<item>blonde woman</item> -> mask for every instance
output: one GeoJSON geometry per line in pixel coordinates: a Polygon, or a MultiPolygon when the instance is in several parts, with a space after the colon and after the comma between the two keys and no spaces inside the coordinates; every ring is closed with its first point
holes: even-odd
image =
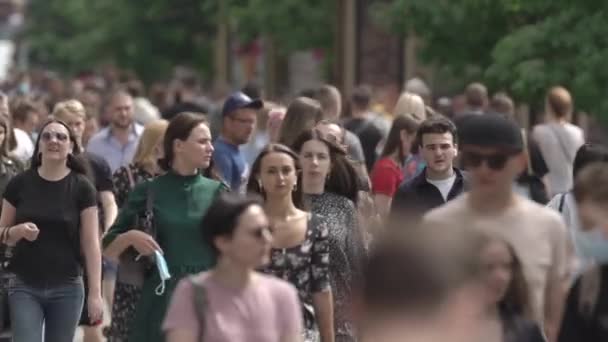
{"type": "MultiPolygon", "coordinates": [[[[113,191],[112,174],[109,165],[103,157],[90,153],[85,152],[81,155],[90,168],[93,182],[97,192],[97,204],[99,215],[99,227],[101,227],[102,231],[106,231],[116,218],[118,212],[113,191]]],[[[85,130],[87,117],[85,108],[81,102],[74,99],[58,102],[53,109],[52,113],[52,117],[56,120],[63,122],[73,131],[75,138],[79,146],[83,146],[83,137],[85,130]]],[[[84,338],[84,342],[100,342],[103,340],[100,327],[89,320],[84,310],[81,319],[79,323],[83,330],[84,338]]],[[[113,284],[115,277],[115,270],[106,263],[102,266],[103,274],[103,284],[104,298],[109,305],[113,294],[113,284]]],[[[85,273],[84,281],[87,286],[88,279],[85,273]]],[[[85,286],[85,291],[89,287],[85,286]]],[[[85,296],[85,305],[86,301],[87,296],[85,296]]]]}
{"type": "Polygon", "coordinates": [[[400,96],[395,107],[393,111],[394,117],[403,116],[409,116],[416,120],[419,123],[425,120],[427,116],[427,111],[423,99],[418,95],[411,93],[407,92],[403,92],[400,96]]]}
{"type": "MultiPolygon", "coordinates": [[[[130,165],[119,168],[113,176],[118,206],[122,208],[135,185],[149,180],[162,173],[158,160],[164,156],[163,139],[168,126],[168,120],[154,120],[145,126],[136,150],[133,161],[130,165]]],[[[141,288],[136,285],[127,283],[119,278],[116,283],[116,288],[112,305],[112,320],[108,334],[108,341],[126,341],[129,325],[135,315],[135,308],[141,294],[141,288]]]]}

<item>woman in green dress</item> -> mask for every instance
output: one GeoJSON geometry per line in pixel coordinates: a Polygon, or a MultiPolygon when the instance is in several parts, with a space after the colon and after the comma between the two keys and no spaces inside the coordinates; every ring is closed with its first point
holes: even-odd
{"type": "Polygon", "coordinates": [[[163,253],[172,277],[165,284],[165,291],[160,296],[155,293],[157,286],[162,283],[156,268],[144,281],[141,298],[137,306],[134,320],[130,327],[129,342],[160,342],[165,340],[160,328],[173,291],[176,285],[182,277],[209,269],[215,262],[210,246],[203,245],[200,229],[200,223],[204,214],[216,197],[224,188],[219,182],[203,177],[198,170],[209,166],[213,150],[210,131],[206,121],[202,116],[190,113],[181,113],[172,120],[167,129],[164,140],[165,157],[160,160],[160,165],[169,172],[150,181],[137,185],[131,194],[115,222],[103,239],[104,255],[117,262],[120,256],[127,248],[132,247],[142,256],[152,256],[157,249],[163,253]],[[133,229],[137,219],[146,211],[146,200],[149,193],[153,194],[153,219],[156,232],[156,239],[140,230],[133,229]]]}

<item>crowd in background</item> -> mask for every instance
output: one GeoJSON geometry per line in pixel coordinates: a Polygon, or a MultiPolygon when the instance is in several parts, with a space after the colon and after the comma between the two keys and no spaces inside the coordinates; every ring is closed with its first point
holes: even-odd
{"type": "Polygon", "coordinates": [[[608,256],[606,206],[608,149],[588,143],[582,129],[571,123],[575,102],[565,87],[548,87],[543,109],[546,119],[529,130],[519,125],[515,101],[503,92],[491,95],[482,83],[470,83],[459,96],[435,98],[421,79],[410,80],[392,106],[379,99],[377,90],[362,84],[346,97],[330,84],[302,91],[288,99],[268,99],[253,82],[236,91],[205,91],[196,73],[179,68],[170,82],[145,85],[132,74],[108,68],[98,72],[87,72],[67,80],[47,72],[34,71],[17,75],[5,83],[0,101],[0,190],[4,193],[0,229],[12,337],[16,342],[72,340],[77,326],[82,326],[85,341],[250,341],[410,341],[603,341],[608,331],[603,321],[608,295],[605,266],[608,256]],[[109,313],[109,324],[102,319],[104,307],[109,313]]]}

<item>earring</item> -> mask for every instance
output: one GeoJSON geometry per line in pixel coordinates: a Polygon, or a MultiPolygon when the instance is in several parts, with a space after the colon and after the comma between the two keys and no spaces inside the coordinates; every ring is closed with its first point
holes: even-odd
{"type": "Polygon", "coordinates": [[[294,192],[297,191],[297,184],[298,183],[294,184],[292,191],[294,192]]]}
{"type": "Polygon", "coordinates": [[[260,191],[264,191],[263,190],[262,182],[258,180],[258,184],[260,191]]]}

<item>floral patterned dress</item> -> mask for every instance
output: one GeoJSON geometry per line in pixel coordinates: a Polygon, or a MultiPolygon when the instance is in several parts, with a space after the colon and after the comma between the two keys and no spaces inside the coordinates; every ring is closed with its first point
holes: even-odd
{"type": "MultiPolygon", "coordinates": [[[[123,283],[117,278],[112,309],[112,319],[110,327],[106,333],[109,342],[127,342],[130,328],[136,312],[136,306],[141,296],[141,288],[129,284],[123,283]]],[[[151,174],[138,164],[131,164],[120,168],[113,174],[113,179],[115,190],[115,197],[118,208],[122,208],[126,202],[129,195],[135,185],[154,178],[154,175],[151,174]]]]}
{"type": "Polygon", "coordinates": [[[309,217],[305,239],[300,245],[288,248],[273,248],[271,252],[271,262],[261,270],[289,282],[297,288],[302,307],[304,320],[304,338],[306,342],[314,342],[320,340],[312,303],[313,294],[330,289],[328,227],[324,219],[312,213],[309,217]]]}
{"type": "Polygon", "coordinates": [[[351,314],[352,292],[352,285],[360,274],[366,253],[362,236],[358,225],[356,208],[354,203],[345,197],[332,193],[326,192],[322,194],[306,195],[306,199],[313,214],[317,214],[323,216],[327,222],[329,230],[329,237],[328,235],[330,264],[329,266],[332,291],[334,302],[334,326],[336,338],[335,342],[351,342],[357,340],[351,314]]]}

